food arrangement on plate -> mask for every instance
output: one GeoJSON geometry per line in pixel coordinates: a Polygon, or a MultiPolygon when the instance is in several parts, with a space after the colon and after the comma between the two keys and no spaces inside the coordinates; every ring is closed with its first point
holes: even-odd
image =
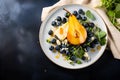
{"type": "MultiPolygon", "coordinates": [[[[85,62],[89,62],[91,59],[90,55],[89,57],[89,52],[93,52],[93,55],[96,50],[100,51],[98,50],[102,49],[100,48],[106,44],[106,34],[108,34],[104,31],[95,23],[93,22],[97,19],[96,18],[93,13],[89,10],[85,11],[84,10],[80,8],[77,10],[73,10],[75,11],[71,12],[65,8],[63,8],[63,9],[65,13],[63,13],[64,15],[64,17],[58,16],[53,20],[51,22],[51,27],[48,32],[49,37],[46,40],[47,43],[51,45],[49,45],[49,50],[54,54],[59,54],[64,55],[64,56],[69,63],[73,65],[76,64],[81,64],[85,62]]],[[[56,58],[59,58],[57,55],[56,58]]]]}

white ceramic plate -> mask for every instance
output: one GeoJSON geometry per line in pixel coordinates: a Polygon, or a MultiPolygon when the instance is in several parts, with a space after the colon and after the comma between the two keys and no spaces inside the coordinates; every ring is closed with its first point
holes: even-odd
{"type": "MultiPolygon", "coordinates": [[[[70,64],[65,60],[64,59],[64,58],[61,54],[59,59],[58,59],[54,57],[58,54],[56,53],[54,53],[49,50],[50,44],[49,45],[46,41],[46,39],[49,37],[48,32],[52,26],[51,27],[51,23],[59,14],[59,16],[64,17],[64,16],[66,12],[62,9],[65,8],[71,12],[74,12],[72,11],[77,10],[77,12],[80,8],[84,10],[84,11],[89,10],[92,12],[92,15],[93,13],[96,19],[97,20],[93,21],[94,23],[98,25],[98,27],[99,27],[104,31],[107,33],[107,30],[105,25],[101,17],[92,9],[85,6],[78,5],[74,4],[69,4],[71,5],[65,5],[54,10],[50,13],[42,24],[40,30],[39,35],[39,39],[41,47],[43,50],[45,54],[51,61],[60,66],[65,68],[72,69],[78,69],[86,67],[92,64],[98,60],[103,53],[106,47],[106,45],[105,45],[100,48],[102,49],[98,51],[98,50],[93,53],[89,52],[89,54],[91,58],[91,60],[87,62],[85,62],[81,64],[75,64],[74,66],[70,64]]],[[[107,40],[107,35],[106,38],[107,40]]]]}

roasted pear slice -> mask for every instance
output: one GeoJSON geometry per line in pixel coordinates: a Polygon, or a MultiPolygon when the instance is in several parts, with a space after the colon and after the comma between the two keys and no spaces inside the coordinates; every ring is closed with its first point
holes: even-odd
{"type": "Polygon", "coordinates": [[[78,45],[84,43],[87,37],[87,31],[86,30],[82,25],[73,14],[72,14],[67,10],[64,8],[64,10],[70,13],[70,15],[68,19],[68,23],[69,27],[68,28],[67,39],[70,43],[74,45],[78,45]]]}

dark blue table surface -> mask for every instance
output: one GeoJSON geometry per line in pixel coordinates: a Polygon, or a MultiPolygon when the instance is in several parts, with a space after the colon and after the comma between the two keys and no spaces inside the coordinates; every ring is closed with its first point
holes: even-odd
{"type": "Polygon", "coordinates": [[[57,2],[59,0],[0,0],[0,80],[48,80],[104,80],[113,80],[115,79],[120,80],[120,61],[113,58],[111,51],[107,50],[106,50],[102,56],[97,62],[92,65],[88,67],[83,69],[73,70],[65,69],[58,66],[53,63],[46,57],[41,48],[39,44],[39,30],[41,23],[40,17],[41,17],[42,8],[46,6],[50,6],[57,2]]]}

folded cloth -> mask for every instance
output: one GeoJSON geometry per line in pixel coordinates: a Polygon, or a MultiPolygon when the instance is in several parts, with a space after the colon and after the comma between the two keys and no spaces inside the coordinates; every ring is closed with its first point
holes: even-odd
{"type": "Polygon", "coordinates": [[[105,23],[108,31],[108,45],[111,50],[113,54],[114,58],[119,59],[120,59],[120,41],[119,43],[120,39],[120,33],[110,21],[106,14],[105,10],[99,7],[97,7],[101,4],[100,0],[61,0],[59,1],[55,4],[53,6],[45,7],[43,9],[41,17],[41,21],[44,21],[47,16],[51,11],[57,7],[58,7],[69,4],[76,4],[85,5],[92,8],[97,11],[97,13],[101,16],[105,23]]]}

